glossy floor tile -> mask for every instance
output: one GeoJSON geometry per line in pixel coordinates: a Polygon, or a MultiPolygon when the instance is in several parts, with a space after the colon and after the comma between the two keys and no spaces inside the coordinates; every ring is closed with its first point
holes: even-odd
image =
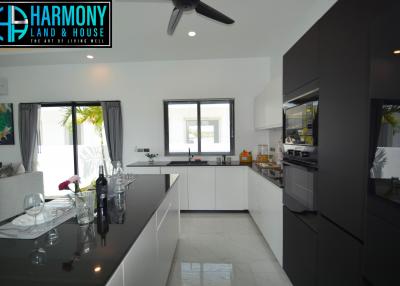
{"type": "Polygon", "coordinates": [[[290,282],[262,236],[248,214],[238,213],[226,214],[190,214],[181,214],[181,235],[167,286],[291,286],[290,282]]]}

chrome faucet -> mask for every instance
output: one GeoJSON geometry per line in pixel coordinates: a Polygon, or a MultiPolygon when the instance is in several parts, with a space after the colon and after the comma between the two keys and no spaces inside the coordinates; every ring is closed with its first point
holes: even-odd
{"type": "Polygon", "coordinates": [[[190,148],[188,148],[188,160],[190,163],[192,159],[191,152],[190,148]]]}

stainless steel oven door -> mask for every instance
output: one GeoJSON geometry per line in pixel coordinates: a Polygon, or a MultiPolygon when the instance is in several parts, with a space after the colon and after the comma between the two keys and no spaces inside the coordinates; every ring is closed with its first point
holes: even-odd
{"type": "Polygon", "coordinates": [[[284,205],[294,212],[315,211],[317,210],[317,204],[316,200],[317,196],[316,192],[317,186],[317,169],[309,166],[301,165],[286,161],[283,161],[284,183],[283,201],[284,205]]]}

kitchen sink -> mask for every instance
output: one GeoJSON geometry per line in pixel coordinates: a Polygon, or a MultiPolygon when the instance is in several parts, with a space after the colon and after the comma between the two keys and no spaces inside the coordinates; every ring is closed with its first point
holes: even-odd
{"type": "Polygon", "coordinates": [[[208,165],[208,161],[170,161],[172,162],[168,163],[168,166],[183,166],[192,165],[197,166],[208,165]]]}

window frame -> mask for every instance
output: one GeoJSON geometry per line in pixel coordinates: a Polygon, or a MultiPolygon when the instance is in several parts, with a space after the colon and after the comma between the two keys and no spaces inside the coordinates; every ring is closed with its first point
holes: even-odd
{"type": "Polygon", "coordinates": [[[101,106],[101,102],[120,102],[118,99],[113,101],[72,101],[50,102],[31,102],[31,103],[40,105],[40,107],[71,107],[72,111],[71,115],[72,125],[72,138],[73,152],[74,166],[74,170],[75,174],[79,175],[78,151],[78,144],[79,146],[78,137],[78,129],[76,119],[76,108],[82,106],[101,106]]]}
{"type": "Polygon", "coordinates": [[[199,137],[197,138],[198,142],[198,152],[190,152],[194,155],[209,156],[227,155],[231,156],[235,154],[235,99],[231,98],[223,98],[219,99],[201,99],[169,100],[163,100],[164,120],[164,152],[165,156],[187,156],[189,152],[169,152],[169,117],[168,108],[169,104],[197,104],[197,125],[199,137]],[[201,104],[220,104],[223,103],[228,103],[230,108],[230,152],[202,152],[201,145],[201,104]]]}

